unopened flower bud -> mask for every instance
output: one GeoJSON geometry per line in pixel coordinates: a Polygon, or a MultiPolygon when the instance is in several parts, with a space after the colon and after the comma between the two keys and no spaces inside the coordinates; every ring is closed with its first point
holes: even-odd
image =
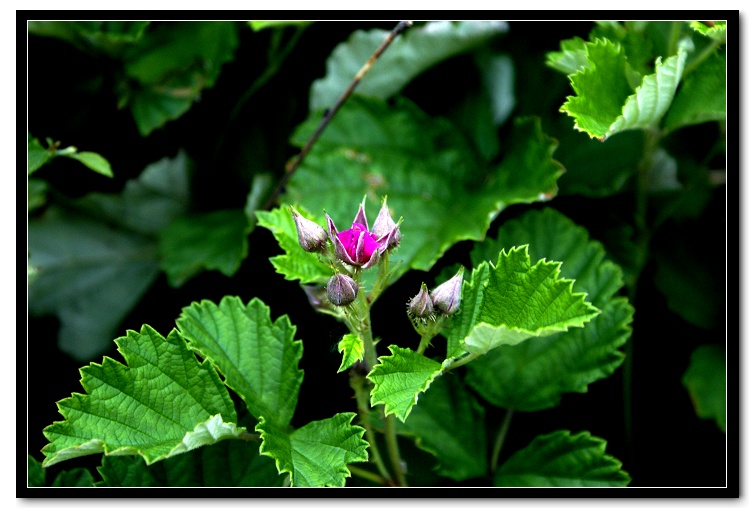
{"type": "Polygon", "coordinates": [[[326,290],[328,300],[337,306],[346,306],[355,300],[359,288],[357,283],[353,279],[346,275],[337,272],[327,283],[326,290]]]}
{"type": "Polygon", "coordinates": [[[324,250],[325,244],[328,238],[327,234],[321,226],[314,222],[304,217],[294,208],[290,206],[290,211],[293,217],[297,230],[299,244],[306,252],[316,252],[324,250]]]}
{"type": "Polygon", "coordinates": [[[410,300],[407,306],[409,315],[417,319],[426,319],[432,317],[434,310],[433,303],[427,288],[423,282],[420,291],[417,295],[410,300]]]}
{"type": "Polygon", "coordinates": [[[463,266],[455,276],[435,288],[430,294],[433,303],[438,312],[447,316],[452,314],[459,310],[462,291],[463,275],[463,266]]]}
{"type": "Polygon", "coordinates": [[[401,234],[396,223],[393,220],[390,214],[390,211],[387,206],[387,197],[384,197],[382,206],[373,225],[372,230],[377,236],[391,235],[388,241],[387,248],[391,249],[397,246],[400,242],[401,238],[401,234]]]}

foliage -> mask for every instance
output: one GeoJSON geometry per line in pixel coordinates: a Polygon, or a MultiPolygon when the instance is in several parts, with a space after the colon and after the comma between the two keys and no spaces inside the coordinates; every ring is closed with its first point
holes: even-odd
{"type": "MultiPolygon", "coordinates": [[[[393,38],[391,23],[285,21],[213,22],[91,22],[29,21],[30,101],[27,166],[30,401],[48,363],[69,397],[56,396],[58,413],[30,432],[27,487],[296,487],[391,486],[588,487],[719,485],[726,472],[702,466],[687,452],[708,442],[713,452],[727,437],[727,367],[732,349],[724,334],[724,268],[727,22],[608,22],[527,26],[527,22],[414,22],[393,38]],[[43,90],[60,68],[38,66],[43,50],[63,52],[74,86],[63,87],[60,115],[43,90]],[[79,388],[62,365],[83,363],[79,388]],[[667,439],[646,433],[648,414],[667,439]],[[342,96],[360,69],[364,75],[354,91],[342,96]],[[661,442],[664,458],[643,453],[661,442]],[[390,43],[377,60],[368,59],[385,40],[390,43]],[[47,135],[82,146],[62,148],[47,135]],[[674,405],[671,396],[682,392],[685,404],[674,405]]],[[[47,392],[29,408],[51,406],[47,392]]]]}

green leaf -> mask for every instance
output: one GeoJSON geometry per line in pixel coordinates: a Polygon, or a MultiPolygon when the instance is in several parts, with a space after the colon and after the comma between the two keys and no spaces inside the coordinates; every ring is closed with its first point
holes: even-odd
{"type": "Polygon", "coordinates": [[[161,269],[166,272],[170,284],[174,287],[179,287],[202,270],[218,270],[229,278],[237,271],[248,252],[248,233],[251,227],[250,222],[242,210],[231,209],[178,217],[161,232],[159,244],[159,251],[161,255],[161,269]]]}
{"type": "Polygon", "coordinates": [[[37,178],[28,178],[27,188],[28,200],[27,210],[30,212],[44,205],[46,201],[47,182],[37,178]]]}
{"type": "MultiPolygon", "coordinates": [[[[483,263],[479,268],[490,268],[487,285],[483,287],[481,306],[474,310],[477,318],[464,341],[464,350],[476,354],[484,354],[501,345],[515,345],[531,337],[542,337],[565,331],[570,327],[581,327],[596,316],[599,310],[585,300],[585,293],[572,293],[573,281],[560,278],[560,263],[541,260],[532,267],[526,245],[506,251],[502,250],[495,265],[483,263]]],[[[462,311],[466,310],[463,303],[462,311]]]]}
{"type": "Polygon", "coordinates": [[[705,23],[697,21],[693,21],[689,23],[691,28],[707,37],[719,42],[725,42],[726,38],[726,21],[715,21],[711,27],[705,23]]]}
{"type": "Polygon", "coordinates": [[[700,346],[692,352],[689,366],[682,377],[682,383],[688,391],[697,415],[703,419],[715,419],[717,425],[725,434],[726,430],[726,355],[723,347],[713,346],[700,346]]]}
{"type": "Polygon", "coordinates": [[[29,33],[39,36],[59,38],[72,44],[76,47],[86,52],[104,53],[108,55],[117,56],[127,47],[140,39],[146,28],[150,25],[151,21],[28,21],[27,25],[29,33]]]}
{"type": "Polygon", "coordinates": [[[494,485],[500,487],[626,487],[631,480],[628,474],[621,470],[621,462],[609,455],[605,454],[606,440],[591,436],[588,432],[572,434],[565,430],[561,430],[549,434],[536,437],[528,446],[516,452],[499,468],[494,477],[494,485]]]}
{"type": "Polygon", "coordinates": [[[710,121],[726,121],[726,57],[722,54],[714,54],[704,61],[685,78],[670,108],[664,124],[665,129],[672,130],[684,126],[698,124],[710,121]]]}
{"type": "Polygon", "coordinates": [[[28,175],[30,175],[46,163],[52,159],[54,155],[51,153],[42,145],[38,139],[32,138],[31,134],[28,134],[28,149],[27,147],[28,158],[27,167],[28,171],[28,175]]]}
{"type": "Polygon", "coordinates": [[[297,367],[303,352],[302,342],[294,340],[295,329],[285,314],[272,323],[269,308],[256,297],[245,306],[238,297],[225,296],[218,306],[207,300],[185,307],[176,323],[182,336],[189,342],[189,346],[214,363],[222,373],[228,386],[241,396],[252,414],[258,419],[264,418],[282,428],[288,425],[295,409],[304,372],[297,367]]]}
{"type": "Polygon", "coordinates": [[[350,333],[345,335],[340,341],[338,345],[338,351],[343,353],[342,363],[337,372],[339,373],[344,371],[353,365],[358,361],[362,361],[364,356],[364,345],[363,340],[358,336],[350,333]]]}
{"type": "Polygon", "coordinates": [[[60,413],[66,418],[45,428],[43,433],[50,442],[42,450],[46,457],[43,466],[49,466],[68,459],[96,453],[123,455],[139,454],[150,464],[162,459],[227,438],[236,437],[245,430],[235,425],[236,415],[230,396],[210,363],[200,364],[175,329],[165,338],[145,324],[140,333],[129,331],[126,337],[115,339],[119,351],[126,360],[127,366],[105,356],[102,364],[93,363],[80,369],[82,376],[81,383],[87,394],[76,394],[57,403],[60,413]]]}
{"type": "Polygon", "coordinates": [[[100,486],[117,487],[281,487],[285,478],[278,474],[273,460],[259,454],[259,442],[233,441],[223,441],[218,443],[201,448],[149,465],[140,457],[106,456],[98,469],[104,481],[100,486]]]}
{"type": "Polygon", "coordinates": [[[444,365],[406,348],[390,345],[391,356],[378,357],[379,362],[367,376],[375,385],[371,391],[371,405],[385,404],[385,414],[395,414],[402,422],[406,420],[417,401],[420,393],[426,391],[434,379],[442,374],[444,365]]]}
{"type": "Polygon", "coordinates": [[[588,66],[568,76],[577,96],[569,96],[560,111],[567,113],[575,119],[577,129],[601,140],[622,131],[657,127],[671,104],[685,64],[686,52],[680,48],[679,54],[663,61],[660,57],[656,61],[655,72],[644,77],[639,87],[635,90],[632,84],[635,72],[630,67],[623,47],[605,39],[586,44],[588,66]]]}
{"type": "Polygon", "coordinates": [[[27,471],[28,477],[27,482],[29,487],[42,487],[45,485],[46,471],[41,462],[37,461],[33,456],[27,454],[27,471]]]}
{"type": "MultiPolygon", "coordinates": [[[[470,363],[465,381],[490,402],[498,406],[525,411],[533,411],[556,406],[564,392],[586,392],[589,384],[612,374],[623,361],[623,354],[618,350],[630,336],[633,308],[626,300],[615,296],[622,285],[621,268],[606,259],[605,250],[599,242],[590,240],[586,231],[555,210],[547,209],[541,211],[530,211],[519,219],[506,222],[500,229],[496,239],[488,239],[474,248],[471,255],[473,264],[495,258],[498,250],[520,243],[527,243],[532,257],[554,259],[562,262],[563,276],[575,279],[573,290],[587,293],[586,299],[602,311],[582,328],[573,328],[566,332],[543,338],[533,338],[513,347],[498,348],[470,363]]],[[[455,323],[448,341],[460,335],[455,323]]],[[[463,309],[467,295],[465,290],[462,301],[463,309]]],[[[462,319],[459,328],[468,325],[462,319]]],[[[464,311],[457,318],[465,316],[464,311]]]]}
{"type": "Polygon", "coordinates": [[[156,250],[156,238],[162,228],[185,209],[188,196],[187,164],[184,154],[179,154],[175,160],[163,160],[146,168],[139,178],[128,182],[121,194],[92,193],[67,204],[73,210],[64,210],[56,206],[48,208],[41,216],[30,219],[28,232],[29,264],[37,272],[34,283],[29,286],[29,310],[32,315],[55,314],[61,322],[58,338],[59,348],[79,361],[91,360],[111,347],[117,327],[159,274],[159,266],[156,250]]]}
{"type": "MultiPolygon", "coordinates": [[[[466,239],[482,239],[492,220],[506,206],[515,203],[528,203],[547,197],[556,190],[556,180],[562,173],[561,166],[552,160],[555,143],[542,133],[538,121],[531,119],[516,121],[510,142],[503,147],[509,150],[501,164],[488,168],[478,161],[477,154],[459,132],[442,119],[432,119],[407,102],[400,101],[395,108],[378,101],[353,97],[327,127],[287,186],[286,202],[305,207],[314,212],[327,211],[339,229],[350,226],[361,200],[367,194],[366,211],[368,218],[375,217],[384,195],[396,221],[402,216],[401,232],[405,237],[390,257],[393,264],[401,263],[390,281],[394,282],[409,269],[428,270],[445,251],[457,242],[466,239]]],[[[294,140],[300,144],[314,131],[315,119],[311,119],[297,130],[294,140]]]]}
{"type": "Polygon", "coordinates": [[[415,438],[417,444],[420,448],[433,454],[438,460],[437,471],[442,475],[458,481],[485,476],[486,470],[487,441],[484,423],[484,409],[466,389],[458,377],[447,375],[435,380],[416,406],[412,410],[404,425],[398,427],[400,433],[405,433],[415,438]]]}
{"type": "Polygon", "coordinates": [[[280,473],[289,473],[291,487],[321,487],[326,486],[341,487],[345,486],[345,478],[351,474],[346,466],[351,463],[368,461],[367,448],[370,444],[361,438],[365,431],[362,427],[349,424],[357,414],[351,413],[340,413],[328,419],[312,422],[288,434],[263,418],[255,429],[262,435],[263,443],[259,453],[273,458],[280,473]]]}
{"type": "MultiPolygon", "coordinates": [[[[258,211],[254,213],[257,218],[258,225],[271,230],[279,245],[285,253],[271,258],[270,260],[278,273],[283,274],[286,280],[297,280],[303,283],[311,283],[325,285],[332,274],[331,268],[319,260],[317,254],[310,253],[303,250],[299,244],[296,226],[290,213],[286,208],[280,207],[269,211],[258,211]]],[[[295,207],[305,218],[324,224],[324,216],[319,220],[301,207],[295,207]]]]}
{"type": "Polygon", "coordinates": [[[166,22],[157,26],[124,52],[124,70],[130,80],[121,94],[120,105],[129,105],[141,135],[146,136],[169,121],[179,117],[188,111],[203,89],[212,87],[219,76],[222,65],[231,60],[238,43],[237,25],[233,22],[222,21],[212,22],[182,22],[166,22]]]}
{"type": "Polygon", "coordinates": [[[60,472],[51,485],[51,487],[94,487],[95,484],[93,476],[89,470],[80,467],[69,470],[60,472]]]}
{"type": "Polygon", "coordinates": [[[550,52],[546,53],[546,65],[567,75],[575,73],[589,66],[588,57],[586,46],[587,42],[577,36],[569,40],[562,40],[560,43],[560,52],[550,52]]]}
{"type": "MultiPolygon", "coordinates": [[[[453,56],[467,52],[507,32],[509,27],[505,21],[435,21],[411,28],[401,34],[387,51],[374,64],[354,90],[359,94],[384,100],[399,92],[416,77],[437,64],[453,56]]],[[[326,76],[313,82],[310,93],[310,114],[333,106],[364,64],[389,35],[390,31],[378,29],[367,31],[355,31],[346,42],[339,44],[330,55],[326,63],[326,76]]]]}
{"type": "Polygon", "coordinates": [[[289,26],[300,26],[305,27],[314,22],[310,21],[287,21],[277,20],[275,21],[249,21],[248,24],[254,31],[258,31],[269,28],[275,28],[289,26]]]}
{"type": "Polygon", "coordinates": [[[113,173],[109,162],[98,153],[84,151],[75,153],[69,156],[74,159],[79,161],[90,169],[98,173],[108,177],[113,177],[113,173]]]}

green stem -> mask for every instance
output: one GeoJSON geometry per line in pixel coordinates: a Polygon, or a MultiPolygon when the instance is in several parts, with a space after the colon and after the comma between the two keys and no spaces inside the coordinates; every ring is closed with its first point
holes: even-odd
{"type": "Polygon", "coordinates": [[[366,378],[352,369],[350,372],[350,384],[355,392],[357,403],[358,412],[360,417],[361,425],[365,428],[368,441],[370,445],[370,461],[374,463],[384,480],[390,480],[391,476],[382,458],[378,445],[375,433],[369,418],[369,394],[365,386],[366,378]]]}
{"type": "Polygon", "coordinates": [[[364,469],[356,467],[352,465],[348,465],[347,467],[351,474],[371,481],[382,486],[390,485],[390,478],[381,477],[381,476],[364,469]]]}
{"type": "Polygon", "coordinates": [[[458,359],[454,360],[451,364],[444,368],[444,373],[449,371],[460,367],[474,360],[481,355],[478,353],[471,353],[467,355],[458,359]]]}
{"type": "Polygon", "coordinates": [[[390,460],[398,483],[402,488],[407,486],[403,465],[403,462],[401,458],[396,431],[395,430],[395,416],[391,414],[384,416],[386,442],[390,460]]]}
{"type": "Polygon", "coordinates": [[[499,458],[503,445],[511,423],[514,411],[513,409],[508,409],[500,429],[496,437],[492,452],[490,466],[491,474],[495,474],[498,466],[499,458]]]}
{"type": "Polygon", "coordinates": [[[684,79],[713,53],[720,46],[721,42],[717,40],[713,40],[698,54],[694,61],[690,62],[685,68],[682,74],[682,79],[684,79]]]}
{"type": "Polygon", "coordinates": [[[424,354],[424,352],[430,343],[431,342],[431,338],[430,333],[423,333],[417,350],[417,353],[422,354],[424,354]]]}

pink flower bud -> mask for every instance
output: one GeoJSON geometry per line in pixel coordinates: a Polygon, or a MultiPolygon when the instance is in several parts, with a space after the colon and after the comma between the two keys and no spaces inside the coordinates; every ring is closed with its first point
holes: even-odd
{"type": "Polygon", "coordinates": [[[459,310],[461,300],[463,277],[463,267],[461,267],[457,274],[447,281],[435,288],[430,294],[433,303],[438,312],[444,315],[448,316],[459,310]]]}
{"type": "Polygon", "coordinates": [[[328,300],[337,306],[346,306],[355,300],[359,288],[357,283],[348,276],[340,273],[336,273],[329,280],[326,287],[326,291],[328,300]]]}
{"type": "Polygon", "coordinates": [[[393,221],[386,203],[388,198],[384,196],[382,206],[373,225],[372,230],[376,235],[381,236],[390,235],[388,241],[387,248],[391,249],[397,246],[400,242],[401,238],[401,234],[396,223],[393,221]]]}
{"type": "Polygon", "coordinates": [[[431,318],[434,313],[433,303],[427,288],[423,282],[420,291],[417,295],[410,300],[407,306],[409,315],[417,319],[423,319],[431,318]]]}
{"type": "Polygon", "coordinates": [[[304,217],[291,206],[290,211],[293,217],[297,230],[299,244],[306,252],[317,252],[323,250],[328,236],[322,227],[316,223],[304,217]]]}

